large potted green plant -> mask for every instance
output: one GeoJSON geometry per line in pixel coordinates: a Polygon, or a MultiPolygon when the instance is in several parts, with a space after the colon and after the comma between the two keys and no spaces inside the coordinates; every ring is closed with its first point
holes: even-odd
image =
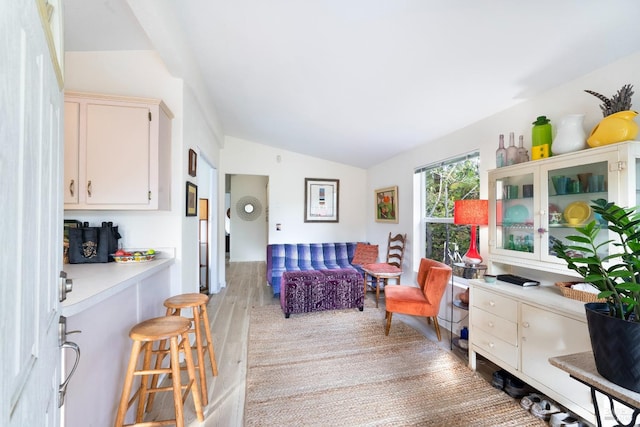
{"type": "Polygon", "coordinates": [[[570,244],[557,240],[554,244],[556,256],[566,261],[569,268],[579,274],[585,282],[595,285],[600,291],[598,297],[607,299],[605,303],[587,303],[585,306],[590,337],[597,369],[602,376],[616,384],[636,392],[640,392],[640,214],[637,208],[624,208],[602,199],[592,201],[591,207],[596,217],[601,217],[598,221],[594,220],[583,226],[575,229],[577,233],[566,237],[570,244]],[[606,228],[616,237],[612,240],[598,240],[598,234],[606,228]],[[613,250],[609,253],[607,249],[611,243],[613,250]]]}

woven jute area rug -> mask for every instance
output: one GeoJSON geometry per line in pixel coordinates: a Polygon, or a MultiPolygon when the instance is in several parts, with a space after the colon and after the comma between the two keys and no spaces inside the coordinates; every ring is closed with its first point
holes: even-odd
{"type": "Polygon", "coordinates": [[[493,387],[463,364],[460,360],[397,319],[394,319],[389,336],[384,336],[384,311],[367,305],[363,312],[356,310],[337,310],[293,315],[286,320],[279,306],[254,307],[251,311],[249,338],[247,387],[245,406],[245,426],[543,426],[547,424],[522,409],[517,401],[493,387]]]}

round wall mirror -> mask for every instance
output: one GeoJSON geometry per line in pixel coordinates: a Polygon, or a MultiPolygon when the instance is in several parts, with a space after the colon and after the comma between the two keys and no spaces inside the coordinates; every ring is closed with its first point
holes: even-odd
{"type": "Polygon", "coordinates": [[[260,201],[256,198],[252,196],[244,196],[237,201],[236,205],[236,209],[238,216],[242,219],[246,221],[252,221],[256,219],[260,216],[262,210],[262,206],[260,201]]]}

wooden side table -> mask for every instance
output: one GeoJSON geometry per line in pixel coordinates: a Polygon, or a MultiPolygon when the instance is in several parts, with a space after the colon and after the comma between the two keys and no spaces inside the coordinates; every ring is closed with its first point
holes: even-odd
{"type": "Polygon", "coordinates": [[[376,298],[376,308],[378,308],[380,291],[380,283],[382,282],[386,285],[389,279],[395,279],[397,284],[399,285],[401,279],[402,271],[399,267],[386,263],[378,263],[374,264],[367,264],[362,266],[364,273],[364,295],[366,295],[368,279],[367,275],[371,277],[372,283],[375,282],[376,298]]]}

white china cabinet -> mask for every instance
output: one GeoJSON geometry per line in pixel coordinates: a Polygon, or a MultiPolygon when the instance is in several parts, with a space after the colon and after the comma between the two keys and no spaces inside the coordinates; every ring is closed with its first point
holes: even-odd
{"type": "MultiPolygon", "coordinates": [[[[627,142],[580,151],[489,171],[489,198],[490,202],[489,245],[492,263],[524,266],[530,268],[565,274],[569,273],[565,262],[554,255],[553,244],[556,238],[567,242],[566,235],[575,234],[575,228],[595,219],[590,207],[592,200],[603,199],[616,202],[622,206],[634,206],[638,204],[640,189],[640,142],[627,142]]],[[[605,232],[601,232],[601,243],[610,238],[605,232]]],[[[604,246],[603,255],[613,248],[604,246]]]]}
{"type": "Polygon", "coordinates": [[[65,209],[89,209],[148,210],[169,209],[171,130],[172,113],[162,101],[150,99],[133,98],[71,92],[65,92],[65,168],[64,197],[65,209]]]}

